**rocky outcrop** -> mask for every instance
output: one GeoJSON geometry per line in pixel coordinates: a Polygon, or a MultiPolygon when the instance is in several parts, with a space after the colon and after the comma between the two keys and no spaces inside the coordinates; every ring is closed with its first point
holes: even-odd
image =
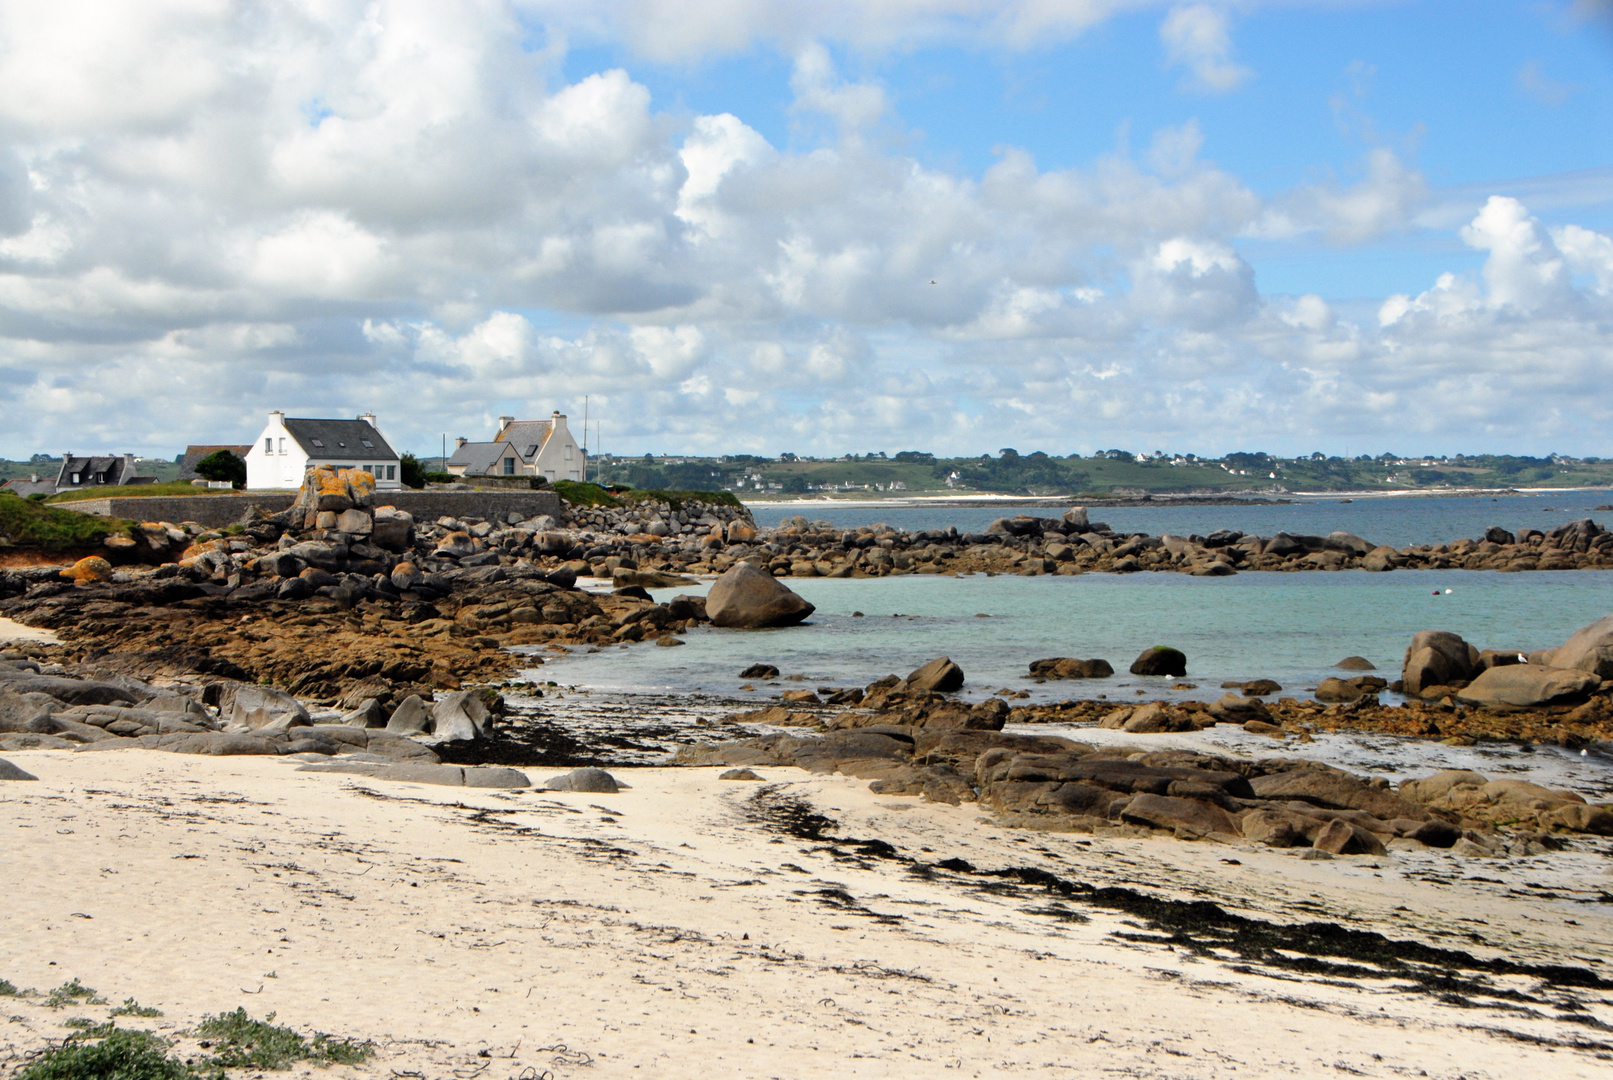
{"type": "Polygon", "coordinates": [[[1602,685],[1601,678],[1587,671],[1526,664],[1514,664],[1488,668],[1456,694],[1457,700],[1466,704],[1489,707],[1534,708],[1554,704],[1583,702],[1602,685]]]}
{"type": "Polygon", "coordinates": [[[1394,843],[1448,848],[1463,840],[1479,853],[1541,850],[1555,843],[1549,834],[1613,831],[1613,812],[1567,793],[1465,773],[1403,783],[1400,788],[1311,762],[1282,759],[1244,761],[1187,751],[1147,753],[1101,751],[1066,739],[976,731],[944,731],[890,725],[810,737],[778,735],[682,749],[677,760],[685,765],[798,767],[812,772],[836,772],[868,780],[877,793],[915,795],[941,802],[977,801],[1009,824],[1067,830],[1161,832],[1184,838],[1246,839],[1277,847],[1311,846],[1335,854],[1381,855],[1394,843]],[[1510,837],[1497,831],[1497,824],[1521,823],[1530,831],[1510,837]]]}
{"type": "Polygon", "coordinates": [[[1431,687],[1444,687],[1465,685],[1475,673],[1479,662],[1479,650],[1462,639],[1459,635],[1447,631],[1425,630],[1414,635],[1403,660],[1401,681],[1407,694],[1416,695],[1431,687]]]}
{"type": "Polygon", "coordinates": [[[793,625],[806,619],[815,610],[813,606],[771,576],[760,571],[748,563],[741,563],[724,573],[712,586],[706,598],[706,612],[714,626],[732,628],[760,628],[793,625]]]}

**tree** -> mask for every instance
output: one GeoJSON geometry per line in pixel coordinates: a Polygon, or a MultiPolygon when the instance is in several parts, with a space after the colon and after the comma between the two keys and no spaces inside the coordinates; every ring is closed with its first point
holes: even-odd
{"type": "Polygon", "coordinates": [[[195,471],[200,477],[219,482],[228,481],[237,489],[246,487],[247,470],[245,461],[228,449],[221,449],[207,456],[196,464],[195,471]]]}
{"type": "Polygon", "coordinates": [[[400,473],[402,483],[407,487],[414,489],[423,489],[426,483],[424,470],[418,458],[413,453],[404,453],[400,459],[400,473]]]}

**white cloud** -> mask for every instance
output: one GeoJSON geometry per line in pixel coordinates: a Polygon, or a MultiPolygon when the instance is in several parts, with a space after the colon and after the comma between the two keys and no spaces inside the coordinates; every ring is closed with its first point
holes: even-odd
{"type": "Polygon", "coordinates": [[[856,131],[874,124],[885,114],[887,103],[883,88],[865,83],[848,83],[841,80],[827,51],[821,44],[813,43],[806,46],[797,54],[791,79],[791,86],[796,95],[795,108],[823,113],[834,118],[843,130],[856,131]]]}
{"type": "Polygon", "coordinates": [[[1183,86],[1205,93],[1225,93],[1235,89],[1253,76],[1253,71],[1232,61],[1232,47],[1226,10],[1207,4],[1194,4],[1173,9],[1161,23],[1160,34],[1168,64],[1185,66],[1190,73],[1183,86]]]}
{"type": "MultiPolygon", "coordinates": [[[[154,2],[112,6],[76,40],[65,17],[13,4],[0,18],[0,452],[56,449],[67,430],[86,448],[173,452],[186,443],[250,438],[268,407],[345,416],[373,407],[406,447],[435,448],[444,432],[484,435],[490,416],[591,408],[613,448],[808,453],[915,446],[939,451],[1157,443],[1202,451],[1384,437],[1532,439],[1537,431],[1580,430],[1601,441],[1613,408],[1583,389],[1605,383],[1613,286],[1613,240],[1580,225],[1542,225],[1519,198],[1465,199],[1463,215],[1431,225],[1425,179],[1389,150],[1368,153],[1357,176],[1263,196],[1219,166],[1196,121],[1159,130],[1139,161],[1117,152],[1080,167],[1047,168],[1012,146],[979,176],[919,157],[877,82],[846,82],[829,59],[845,50],[942,41],[977,47],[1032,47],[1075,34],[1126,4],[918,0],[806,7],[782,3],[568,5],[337,0],[259,7],[154,2]],[[628,46],[683,60],[772,41],[793,64],[797,112],[831,116],[839,137],[777,147],[730,112],[686,115],[621,68],[564,78],[557,40],[617,36],[640,15],[628,46]],[[1383,300],[1377,321],[1315,295],[1262,297],[1241,243],[1318,236],[1345,246],[1419,228],[1463,239],[1486,257],[1480,274],[1441,274],[1427,289],[1383,300]],[[545,49],[526,51],[533,26],[553,18],[545,49]]],[[[1176,7],[1166,48],[1211,90],[1248,77],[1233,61],[1222,8],[1176,7]]]]}

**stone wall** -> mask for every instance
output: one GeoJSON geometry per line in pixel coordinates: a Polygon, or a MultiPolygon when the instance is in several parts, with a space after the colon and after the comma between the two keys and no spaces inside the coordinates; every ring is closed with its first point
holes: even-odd
{"type": "MultiPolygon", "coordinates": [[[[78,512],[143,521],[195,522],[210,528],[220,528],[238,521],[254,505],[271,514],[287,509],[295,500],[295,492],[247,493],[230,495],[164,496],[93,499],[66,504],[62,507],[78,512]]],[[[560,498],[553,491],[474,491],[440,492],[407,490],[376,493],[377,505],[392,505],[411,514],[418,521],[430,521],[443,516],[488,519],[514,512],[523,520],[544,514],[560,516],[560,498]]]]}
{"type": "Polygon", "coordinates": [[[76,501],[57,505],[61,508],[83,513],[141,521],[193,522],[211,528],[221,528],[240,520],[250,507],[256,505],[269,514],[277,513],[290,507],[295,498],[296,492],[270,492],[217,495],[130,497],[114,497],[76,501]]]}

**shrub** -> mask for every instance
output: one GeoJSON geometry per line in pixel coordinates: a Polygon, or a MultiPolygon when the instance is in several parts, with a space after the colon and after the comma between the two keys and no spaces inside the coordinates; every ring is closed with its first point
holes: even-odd
{"type": "Polygon", "coordinates": [[[207,1017],[196,1027],[195,1034],[214,1041],[218,1052],[210,1062],[224,1068],[246,1067],[274,1069],[288,1068],[293,1062],[306,1060],[321,1064],[358,1064],[367,1059],[374,1050],[370,1044],[316,1034],[310,1042],[290,1028],[271,1024],[276,1014],[270,1013],[264,1021],[252,1020],[242,1007],[232,1012],[207,1017]]]}
{"type": "Polygon", "coordinates": [[[94,989],[84,986],[76,976],[73,979],[52,990],[44,1003],[54,1009],[77,1003],[97,1005],[106,1003],[105,999],[98,998],[94,989]]]}
{"type": "Polygon", "coordinates": [[[574,506],[588,506],[621,507],[622,503],[616,496],[598,484],[566,480],[557,480],[552,482],[552,488],[562,499],[574,506]]]}
{"type": "MultiPolygon", "coordinates": [[[[47,1051],[15,1074],[15,1080],[189,1080],[193,1075],[183,1062],[168,1056],[168,1044],[150,1032],[113,1029],[96,1042],[87,1041],[86,1035],[70,1037],[62,1046],[47,1051]]],[[[97,1029],[93,1034],[100,1035],[102,1029],[97,1029]]]]}
{"type": "Polygon", "coordinates": [[[219,482],[230,481],[237,490],[246,486],[247,470],[245,461],[228,449],[221,449],[207,456],[196,464],[195,471],[200,477],[219,482]]]}
{"type": "Polygon", "coordinates": [[[112,1009],[110,1015],[114,1016],[129,1015],[148,1018],[162,1016],[161,1010],[140,1005],[134,998],[130,997],[125,999],[123,1004],[112,1009]]]}
{"type": "Polygon", "coordinates": [[[8,493],[0,495],[0,548],[11,546],[40,549],[49,552],[75,549],[98,545],[109,535],[126,533],[133,523],[72,512],[8,493]]]}

